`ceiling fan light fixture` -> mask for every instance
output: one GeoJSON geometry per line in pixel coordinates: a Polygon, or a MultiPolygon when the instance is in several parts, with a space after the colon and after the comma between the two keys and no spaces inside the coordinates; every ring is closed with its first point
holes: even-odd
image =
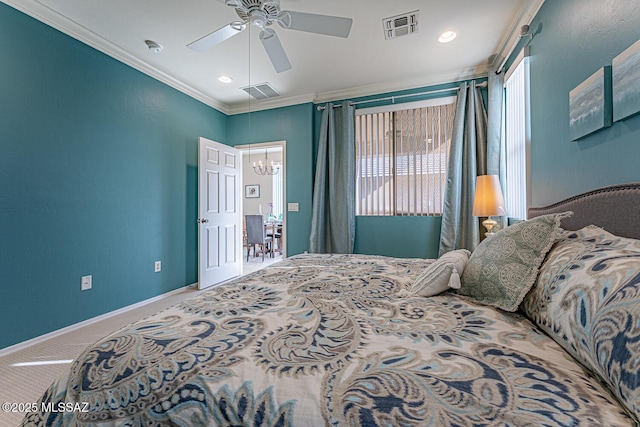
{"type": "Polygon", "coordinates": [[[249,19],[251,24],[256,27],[263,28],[268,24],[268,19],[266,14],[264,11],[257,9],[253,10],[249,13],[249,19]]]}
{"type": "Polygon", "coordinates": [[[453,41],[457,36],[457,34],[453,31],[449,30],[444,32],[439,36],[438,41],[441,43],[447,43],[453,41]]]}

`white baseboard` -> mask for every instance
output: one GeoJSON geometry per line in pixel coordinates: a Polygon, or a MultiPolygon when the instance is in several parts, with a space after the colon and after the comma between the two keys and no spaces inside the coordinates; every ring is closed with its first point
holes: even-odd
{"type": "Polygon", "coordinates": [[[141,307],[145,305],[182,292],[189,288],[193,288],[197,289],[197,282],[174,290],[139,302],[86,320],[25,341],[19,343],[2,349],[0,349],[0,357],[5,356],[16,351],[18,351],[39,343],[51,338],[61,335],[111,317],[116,316],[125,312],[141,307]]]}

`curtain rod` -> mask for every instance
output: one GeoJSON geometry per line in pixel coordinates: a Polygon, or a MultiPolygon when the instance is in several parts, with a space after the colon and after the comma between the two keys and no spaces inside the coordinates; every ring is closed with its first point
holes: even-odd
{"type": "MultiPolygon", "coordinates": [[[[438,93],[447,92],[457,91],[460,87],[451,87],[453,88],[440,89],[429,91],[400,95],[374,99],[360,101],[354,102],[350,102],[349,105],[356,105],[366,103],[376,102],[390,100],[394,103],[396,99],[426,95],[438,93]]],[[[485,81],[475,86],[478,87],[487,87],[489,82],[485,81]]],[[[323,106],[318,106],[316,110],[321,111],[327,107],[323,106]]],[[[332,105],[334,108],[338,108],[342,106],[341,104],[332,105]]]]}

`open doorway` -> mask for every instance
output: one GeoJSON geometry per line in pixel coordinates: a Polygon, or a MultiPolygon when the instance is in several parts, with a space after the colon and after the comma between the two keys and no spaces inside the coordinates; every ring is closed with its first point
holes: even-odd
{"type": "Polygon", "coordinates": [[[253,249],[247,263],[247,252],[248,248],[243,237],[243,274],[257,270],[275,261],[286,257],[286,237],[287,233],[286,220],[286,141],[275,141],[245,145],[234,146],[242,153],[242,190],[243,194],[242,203],[242,219],[246,215],[262,215],[269,234],[279,235],[272,244],[273,254],[269,253],[262,263],[262,256],[256,257],[253,249]],[[272,161],[281,165],[279,171],[273,175],[262,175],[255,172],[253,167],[254,161],[257,165],[260,161],[264,164],[272,161]]]}

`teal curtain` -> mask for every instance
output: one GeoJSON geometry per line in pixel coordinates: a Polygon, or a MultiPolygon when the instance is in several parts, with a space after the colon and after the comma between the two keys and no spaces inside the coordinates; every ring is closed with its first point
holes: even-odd
{"type": "MultiPolygon", "coordinates": [[[[498,175],[500,180],[504,201],[507,202],[505,191],[506,187],[505,163],[506,153],[504,130],[504,72],[496,73],[495,70],[490,70],[488,81],[488,102],[487,157],[487,174],[498,175]]],[[[507,215],[499,219],[495,218],[498,222],[498,227],[494,230],[508,226],[507,219],[507,215]]],[[[500,63],[503,61],[494,61],[494,63],[500,63]]]]}
{"type": "Polygon", "coordinates": [[[475,190],[475,181],[477,176],[487,174],[487,115],[480,90],[473,81],[461,85],[458,92],[456,109],[453,126],[444,202],[439,250],[439,256],[454,249],[467,249],[473,251],[480,240],[479,220],[472,215],[473,201],[475,190]]]}
{"type": "Polygon", "coordinates": [[[314,185],[309,252],[314,253],[338,253],[349,254],[353,253],[355,235],[355,107],[344,101],[336,109],[332,103],[327,104],[322,114],[314,185]]]}
{"type": "Polygon", "coordinates": [[[504,96],[503,92],[504,80],[504,73],[497,74],[493,71],[489,71],[488,86],[488,112],[487,135],[487,174],[495,175],[499,175],[502,188],[504,189],[504,160],[503,133],[503,106],[504,96]]]}

